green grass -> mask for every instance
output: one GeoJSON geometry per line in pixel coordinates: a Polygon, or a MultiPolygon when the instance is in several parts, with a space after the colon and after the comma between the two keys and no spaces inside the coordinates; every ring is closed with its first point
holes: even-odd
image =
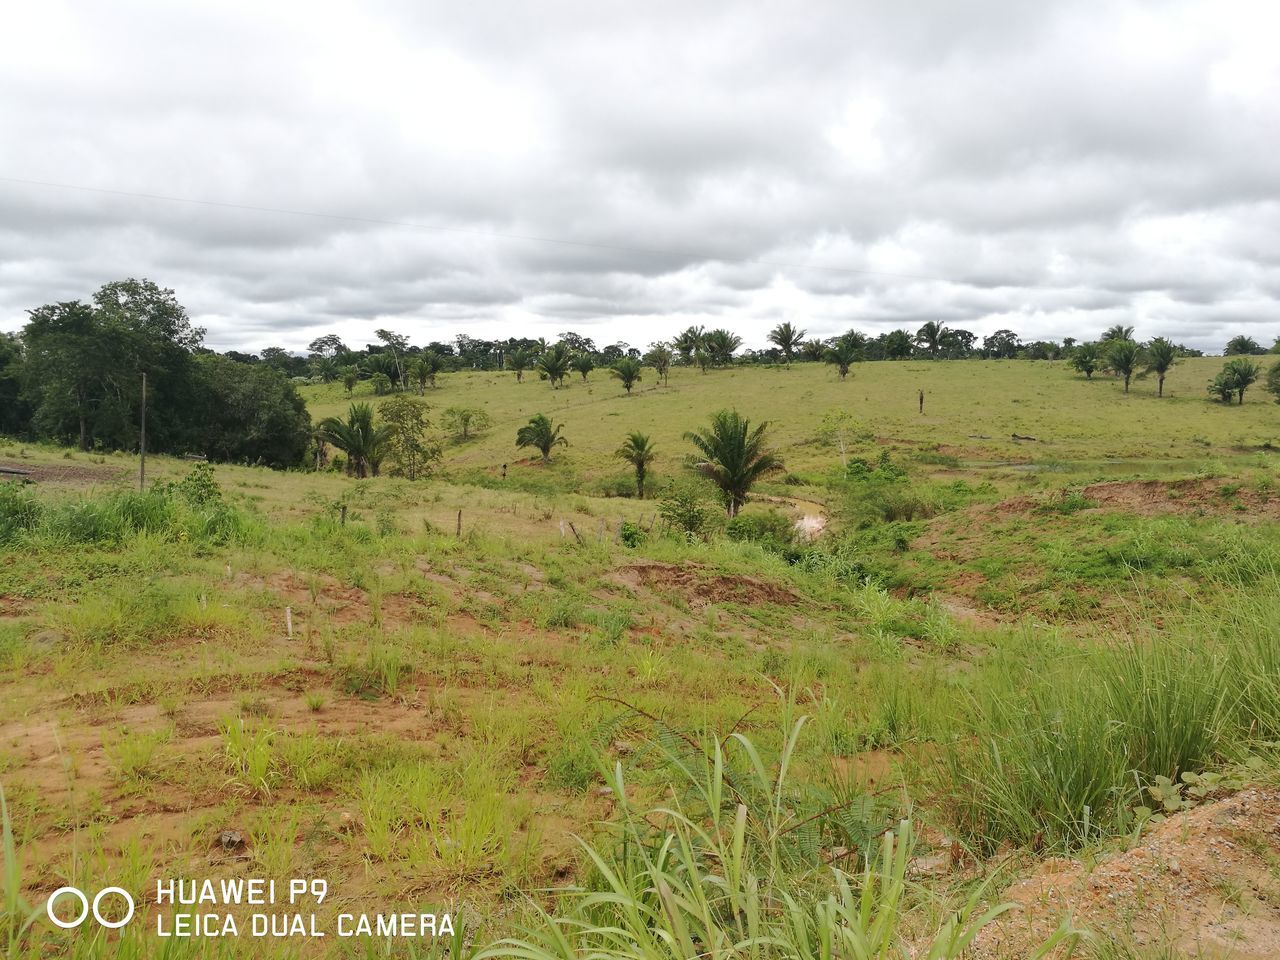
{"type": "MultiPolygon", "coordinates": [[[[247,835],[246,870],[340,879],[348,901],[384,910],[422,904],[465,914],[469,935],[455,949],[526,956],[653,956],[737,941],[754,957],[821,955],[825,938],[874,951],[931,941],[948,957],[1000,902],[999,890],[952,877],[915,883],[902,865],[931,838],[956,836],[970,850],[1089,851],[1138,835],[1152,785],[1190,773],[1273,769],[1280,732],[1280,550],[1274,408],[1253,394],[1241,409],[1201,400],[1201,360],[1176,366],[1166,399],[1047,363],[866,363],[843,384],[824,366],[675,373],[668,388],[645,380],[631,398],[601,377],[560,390],[498,374],[448,374],[426,397],[435,406],[482,406],[494,421],[482,437],[448,448],[442,473],[424,482],[215,466],[216,498],[183,461],[148,459],[156,490],[130,491],[130,458],[0,443],[0,459],[89,470],[75,482],[0,487],[0,773],[24,869],[15,887],[32,904],[65,880],[124,876],[141,891],[160,872],[205,870],[215,837],[230,826],[247,835]],[[703,536],[679,537],[654,518],[660,503],[630,498],[630,476],[612,454],[627,430],[650,432],[660,450],[653,491],[684,475],[684,433],[730,402],[751,419],[767,419],[787,466],[732,525],[712,503],[703,536]],[[514,427],[539,410],[565,425],[571,445],[548,467],[516,462],[514,427]],[[1100,481],[1179,481],[1155,512],[1103,504],[1084,489],[1100,481]],[[854,416],[845,463],[820,426],[833,409],[854,416]],[[830,519],[818,542],[799,541],[791,522],[816,511],[830,519]],[[918,386],[930,397],[924,418],[914,408],[918,386]]],[[[71,941],[42,923],[11,943],[7,956],[148,957],[154,944],[137,934],[71,941]]],[[[249,956],[247,943],[173,946],[171,956],[249,956]]],[[[314,415],[341,412],[341,388],[306,387],[314,415]]],[[[443,955],[443,943],[392,955],[443,955]]],[[[349,955],[373,956],[383,945],[358,944],[349,955]]]]}

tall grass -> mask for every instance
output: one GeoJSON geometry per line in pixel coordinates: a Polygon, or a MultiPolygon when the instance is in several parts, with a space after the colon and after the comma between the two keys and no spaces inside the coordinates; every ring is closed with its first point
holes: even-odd
{"type": "Polygon", "coordinates": [[[1131,828],[1146,787],[1162,776],[1176,781],[1183,772],[1197,772],[1247,754],[1250,743],[1280,733],[1280,604],[1273,592],[1258,596],[1234,595],[1229,603],[1202,610],[1174,636],[1083,649],[1056,662],[1033,661],[987,672],[975,685],[966,709],[955,724],[941,758],[941,781],[955,825],[975,844],[989,852],[1005,842],[1069,851],[1131,828]]]}
{"type": "MultiPolygon", "coordinates": [[[[983,909],[983,887],[961,903],[941,910],[907,877],[914,841],[909,820],[882,834],[869,848],[859,871],[828,867],[821,856],[806,863],[786,855],[788,834],[802,824],[788,803],[788,778],[801,723],[796,723],[777,757],[767,764],[751,740],[738,734],[704,743],[703,763],[697,769],[669,754],[672,793],[695,795],[699,812],[678,803],[646,810],[631,805],[620,764],[608,779],[619,809],[616,842],[609,847],[582,844],[595,876],[589,887],[562,890],[552,912],[537,911],[537,920],[524,936],[500,941],[479,952],[476,959],[563,960],[588,957],[633,960],[676,960],[705,957],[887,960],[905,955],[941,960],[961,957],[981,930],[1008,909],[1005,904],[983,909]],[[752,782],[735,785],[726,749],[740,754],[752,782]]],[[[1080,935],[1065,923],[1048,942],[1026,955],[1035,959],[1080,935]]]]}
{"type": "Polygon", "coordinates": [[[10,483],[0,483],[0,545],[23,544],[56,547],[79,545],[115,545],[144,534],[169,540],[219,545],[249,541],[259,530],[250,516],[220,500],[198,502],[187,499],[175,485],[158,485],[144,492],[128,491],[56,501],[39,497],[26,488],[10,483]]]}

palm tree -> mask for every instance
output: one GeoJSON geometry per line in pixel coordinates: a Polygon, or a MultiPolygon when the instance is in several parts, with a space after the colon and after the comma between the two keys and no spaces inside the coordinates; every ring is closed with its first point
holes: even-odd
{"type": "Polygon", "coordinates": [[[323,383],[330,383],[337,379],[339,372],[338,364],[331,357],[318,357],[312,361],[313,374],[321,379],[323,383]]]}
{"type": "Polygon", "coordinates": [[[944,321],[928,321],[916,332],[915,341],[919,345],[926,347],[931,359],[936,359],[943,341],[944,321]]]}
{"type": "Polygon", "coordinates": [[[776,345],[782,352],[788,365],[791,363],[794,354],[800,346],[807,331],[803,330],[798,330],[789,322],[784,322],[773,329],[768,335],[768,341],[776,345]]]}
{"type": "Polygon", "coordinates": [[[534,362],[534,357],[528,350],[518,349],[509,354],[507,358],[507,367],[516,373],[517,383],[522,382],[524,371],[530,368],[534,362]]]}
{"type": "Polygon", "coordinates": [[[568,349],[563,343],[557,343],[543,352],[538,358],[536,365],[539,370],[548,377],[554,388],[557,388],[569,372],[571,359],[568,349]]]}
{"type": "Polygon", "coordinates": [[[690,326],[673,340],[673,346],[687,363],[697,349],[702,346],[705,334],[704,328],[700,326],[690,326]]]}
{"type": "Polygon", "coordinates": [[[673,359],[673,352],[670,346],[661,341],[652,344],[644,359],[652,366],[665,385],[668,381],[669,370],[673,359]]]}
{"type": "Polygon", "coordinates": [[[827,362],[836,365],[841,381],[847,377],[851,365],[859,359],[860,354],[856,347],[850,339],[841,337],[833,341],[831,347],[826,351],[825,358],[827,362]]]}
{"type": "Polygon", "coordinates": [[[718,365],[728,365],[732,363],[732,354],[742,345],[742,338],[725,329],[720,328],[708,332],[704,338],[703,347],[709,355],[712,363],[718,365]]]}
{"type": "Polygon", "coordinates": [[[1085,375],[1087,380],[1091,380],[1093,374],[1098,367],[1101,360],[1097,344],[1091,343],[1083,343],[1074,349],[1069,361],[1072,367],[1085,375]]]}
{"type": "Polygon", "coordinates": [[[1128,393],[1131,379],[1141,359],[1141,352],[1137,343],[1130,339],[1110,340],[1106,355],[1110,369],[1123,378],[1124,382],[1124,393],[1128,393]]]}
{"type": "Polygon", "coordinates": [[[538,414],[531,418],[528,424],[517,429],[516,444],[517,448],[534,447],[541,453],[543,463],[549,462],[551,451],[557,446],[568,446],[568,440],[559,434],[564,424],[553,426],[549,418],[542,414],[538,414]]]}
{"type": "Polygon", "coordinates": [[[345,421],[336,417],[328,417],[318,425],[317,434],[320,439],[345,452],[348,459],[347,472],[359,478],[366,478],[370,473],[377,477],[390,433],[389,427],[376,427],[373,422],[373,409],[369,403],[352,403],[345,421]]]}
{"type": "Polygon", "coordinates": [[[621,357],[611,367],[611,374],[620,380],[629,395],[635,383],[641,379],[642,367],[640,361],[631,357],[621,357]]]}
{"type": "Polygon", "coordinates": [[[407,373],[417,382],[419,394],[424,394],[428,383],[434,388],[436,384],[436,376],[443,367],[443,361],[436,353],[427,351],[410,363],[407,373]]]}
{"type": "Polygon", "coordinates": [[[1118,324],[1107,329],[1103,334],[1101,338],[1101,342],[1132,340],[1135,327],[1118,324]]]}
{"type": "Polygon", "coordinates": [[[1236,357],[1224,365],[1223,371],[1228,382],[1237,395],[1238,403],[1242,405],[1246,389],[1260,378],[1262,370],[1261,365],[1242,357],[1236,357]]]}
{"type": "Polygon", "coordinates": [[[615,456],[631,464],[635,472],[637,495],[638,499],[644,499],[647,468],[656,458],[656,451],[648,436],[639,432],[633,432],[628,434],[622,446],[615,452],[615,456]]]}
{"type": "Polygon", "coordinates": [[[820,339],[810,339],[802,343],[800,347],[800,354],[805,360],[814,361],[820,361],[824,358],[827,347],[825,342],[820,339]]]}
{"type": "Polygon", "coordinates": [[[782,468],[782,462],[776,455],[764,449],[764,436],[769,422],[761,423],[752,431],[749,421],[734,411],[724,410],[713,415],[710,427],[685,434],[685,438],[695,446],[699,454],[694,461],[694,467],[720,488],[728,516],[735,517],[746,502],[751,487],[763,475],[782,468]]]}
{"type": "Polygon", "coordinates": [[[1224,356],[1257,355],[1265,354],[1266,350],[1254,339],[1245,335],[1238,335],[1229,340],[1224,349],[1224,356]]]}
{"type": "Polygon", "coordinates": [[[580,373],[583,381],[586,382],[589,374],[595,367],[594,361],[589,354],[583,353],[579,353],[572,358],[570,365],[573,370],[580,373]]]}
{"type": "Polygon", "coordinates": [[[1158,397],[1163,397],[1163,386],[1168,372],[1177,361],[1177,350],[1173,343],[1162,337],[1158,337],[1149,344],[1147,350],[1147,372],[1152,372],[1156,374],[1158,379],[1158,397]]]}

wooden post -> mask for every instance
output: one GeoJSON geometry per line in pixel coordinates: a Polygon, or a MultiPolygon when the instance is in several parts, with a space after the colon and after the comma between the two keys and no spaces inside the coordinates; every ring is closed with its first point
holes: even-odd
{"type": "Polygon", "coordinates": [[[566,537],[565,521],[562,516],[559,522],[559,531],[560,537],[562,540],[566,537]]]}
{"type": "Polygon", "coordinates": [[[285,613],[287,636],[289,639],[293,639],[293,623],[291,607],[285,607],[285,613]]]}
{"type": "Polygon", "coordinates": [[[456,537],[460,538],[462,531],[462,509],[459,509],[457,514],[456,529],[456,537]]]}
{"type": "Polygon", "coordinates": [[[575,526],[572,521],[569,521],[568,525],[575,538],[579,545],[585,545],[575,526]]]}
{"type": "Polygon", "coordinates": [[[140,425],[140,452],[139,475],[139,491],[145,490],[146,431],[146,387],[147,377],[145,372],[142,372],[142,391],[140,425]]]}
{"type": "Polygon", "coordinates": [[[606,523],[605,519],[602,517],[599,526],[597,539],[599,543],[603,541],[606,523]]]}
{"type": "Polygon", "coordinates": [[[347,518],[347,506],[344,504],[340,506],[340,523],[345,526],[347,518]]]}

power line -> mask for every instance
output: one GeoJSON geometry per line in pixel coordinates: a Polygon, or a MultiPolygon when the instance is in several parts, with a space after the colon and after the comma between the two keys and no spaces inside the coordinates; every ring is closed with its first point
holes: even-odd
{"type": "Polygon", "coordinates": [[[862,269],[825,264],[803,263],[762,258],[725,257],[698,251],[604,243],[431,224],[409,221],[359,216],[131,191],[0,175],[0,182],[84,192],[110,196],[180,204],[344,222],[454,233],[484,238],[531,242],[626,253],[685,257],[697,260],[768,266],[796,270],[807,270],[942,283],[955,282],[943,278],[921,275],[862,269]]]}

